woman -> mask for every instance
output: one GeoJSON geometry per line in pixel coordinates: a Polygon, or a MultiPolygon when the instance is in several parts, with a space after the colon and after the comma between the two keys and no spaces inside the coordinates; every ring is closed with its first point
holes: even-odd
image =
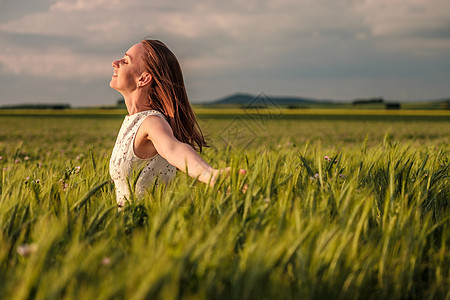
{"type": "MultiPolygon", "coordinates": [[[[175,176],[176,167],[203,182],[213,185],[221,172],[229,173],[229,168],[221,170],[214,169],[200,157],[194,149],[201,151],[206,145],[204,137],[197,123],[192,109],[189,103],[180,66],[174,54],[161,42],[157,40],[144,40],[134,45],[125,53],[124,57],[111,63],[114,69],[110,86],[122,94],[129,114],[125,118],[117,138],[110,162],[110,174],[115,184],[116,190],[116,198],[119,208],[124,206],[130,197],[129,186],[133,185],[133,176],[137,176],[135,191],[138,197],[142,196],[151,185],[158,181],[166,182],[175,176]]],[[[239,172],[244,175],[245,170],[239,172]]]]}

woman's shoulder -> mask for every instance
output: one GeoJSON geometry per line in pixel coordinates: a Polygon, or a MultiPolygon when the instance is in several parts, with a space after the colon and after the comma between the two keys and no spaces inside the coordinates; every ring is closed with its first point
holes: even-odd
{"type": "Polygon", "coordinates": [[[167,121],[162,114],[150,114],[146,116],[141,125],[139,130],[141,134],[145,134],[149,140],[162,140],[166,137],[173,137],[173,132],[171,127],[167,121]]]}
{"type": "Polygon", "coordinates": [[[143,127],[148,129],[165,127],[167,126],[171,127],[170,126],[167,119],[165,115],[160,112],[156,110],[148,110],[144,115],[142,125],[143,127]]]}

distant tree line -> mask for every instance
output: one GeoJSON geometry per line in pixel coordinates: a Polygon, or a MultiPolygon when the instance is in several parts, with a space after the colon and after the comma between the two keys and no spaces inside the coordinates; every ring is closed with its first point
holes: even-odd
{"type": "Polygon", "coordinates": [[[0,109],[70,109],[72,105],[68,104],[18,104],[16,105],[5,105],[0,107],[0,109]]]}
{"type": "Polygon", "coordinates": [[[385,108],[388,109],[400,109],[401,107],[401,103],[397,102],[384,102],[386,101],[382,98],[381,97],[377,98],[371,98],[357,99],[353,100],[352,104],[354,105],[358,105],[377,104],[384,104],[385,108]]]}
{"type": "Polygon", "coordinates": [[[389,103],[386,103],[385,106],[386,109],[399,109],[401,108],[401,104],[398,102],[393,102],[389,103]]]}
{"type": "Polygon", "coordinates": [[[127,107],[126,106],[125,101],[123,98],[121,98],[117,100],[116,103],[116,107],[123,108],[127,107]]]}
{"type": "Polygon", "coordinates": [[[382,98],[365,98],[361,99],[357,99],[353,100],[352,104],[355,105],[367,104],[371,104],[384,103],[384,99],[382,98]]]}

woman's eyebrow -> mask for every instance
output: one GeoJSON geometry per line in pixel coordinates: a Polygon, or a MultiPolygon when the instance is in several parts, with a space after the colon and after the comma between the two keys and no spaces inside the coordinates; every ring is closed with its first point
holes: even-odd
{"type": "Polygon", "coordinates": [[[125,56],[128,56],[130,59],[131,61],[132,57],[127,53],[125,53],[125,56]]]}

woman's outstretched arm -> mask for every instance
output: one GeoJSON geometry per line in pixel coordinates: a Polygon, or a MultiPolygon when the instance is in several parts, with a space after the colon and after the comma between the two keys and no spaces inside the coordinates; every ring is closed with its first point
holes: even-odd
{"type": "MultiPolygon", "coordinates": [[[[178,140],[174,137],[173,132],[169,124],[159,116],[149,116],[144,121],[141,127],[147,135],[147,139],[152,142],[157,152],[172,165],[184,172],[188,171],[189,176],[196,178],[200,181],[213,186],[219,174],[229,172],[230,168],[222,169],[215,169],[202,159],[200,155],[189,145],[178,140]]],[[[241,170],[240,173],[244,174],[246,170],[241,170]]]]}

